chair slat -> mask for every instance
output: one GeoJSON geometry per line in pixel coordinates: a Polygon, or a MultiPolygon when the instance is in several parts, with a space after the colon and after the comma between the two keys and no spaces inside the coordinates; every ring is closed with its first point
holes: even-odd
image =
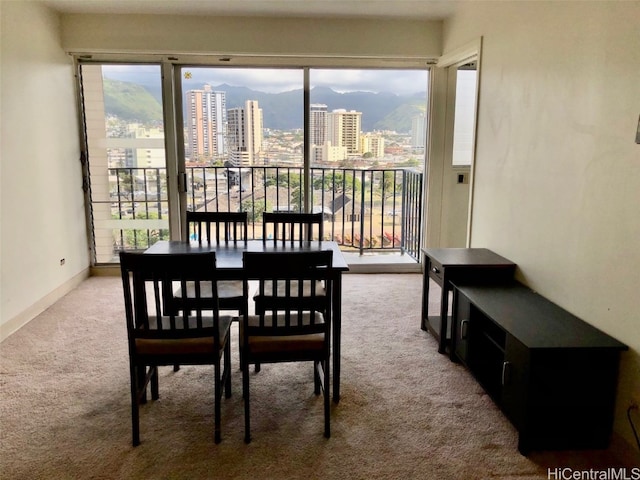
{"type": "Polygon", "coordinates": [[[290,245],[307,243],[313,241],[314,226],[318,231],[318,236],[317,240],[321,243],[323,236],[324,218],[322,213],[301,213],[279,212],[263,212],[263,241],[267,242],[269,237],[269,233],[272,228],[273,232],[273,243],[285,244],[289,243],[290,245]]]}

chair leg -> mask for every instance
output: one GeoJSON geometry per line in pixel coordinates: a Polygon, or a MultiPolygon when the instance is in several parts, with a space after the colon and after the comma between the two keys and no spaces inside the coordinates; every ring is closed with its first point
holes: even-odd
{"type": "Polygon", "coordinates": [[[243,366],[243,370],[242,374],[243,380],[243,392],[244,406],[245,428],[245,435],[244,440],[247,444],[251,442],[250,427],[250,408],[249,367],[249,363],[245,360],[243,366]]]}
{"type": "Polygon", "coordinates": [[[143,404],[147,403],[146,378],[146,367],[143,365],[135,367],[137,370],[137,381],[136,379],[137,388],[140,393],[139,401],[143,404]]]}
{"type": "Polygon", "coordinates": [[[225,380],[225,398],[230,398],[232,394],[231,390],[232,386],[231,381],[231,353],[230,342],[227,342],[224,351],[224,367],[223,376],[225,380]]]}
{"type": "Polygon", "coordinates": [[[221,414],[221,385],[222,381],[221,374],[221,366],[219,358],[214,367],[214,377],[215,375],[214,384],[214,440],[216,444],[220,443],[221,439],[221,420],[220,422],[221,414]]]}
{"type": "Polygon", "coordinates": [[[151,366],[152,371],[151,380],[151,392],[152,400],[157,400],[159,397],[159,379],[158,368],[157,366],[153,366],[152,368],[151,366]]]}
{"type": "Polygon", "coordinates": [[[174,372],[176,372],[180,370],[180,365],[178,364],[174,364],[173,369],[174,372]]]}
{"type": "Polygon", "coordinates": [[[132,433],[132,444],[134,447],[140,445],[139,413],[138,392],[138,367],[132,366],[130,367],[131,387],[131,411],[132,433]]]}
{"type": "Polygon", "coordinates": [[[323,363],[324,363],[324,406],[325,428],[324,434],[325,438],[330,438],[330,407],[331,403],[330,398],[330,373],[329,364],[330,360],[326,357],[323,363]]]}
{"type": "Polygon", "coordinates": [[[315,395],[319,395],[321,392],[321,384],[319,368],[320,362],[318,361],[314,361],[313,365],[314,377],[314,391],[315,395]]]}

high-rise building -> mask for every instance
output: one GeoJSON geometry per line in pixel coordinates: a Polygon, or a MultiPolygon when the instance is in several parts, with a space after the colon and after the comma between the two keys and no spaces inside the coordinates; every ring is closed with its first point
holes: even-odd
{"type": "Polygon", "coordinates": [[[327,105],[323,104],[311,104],[310,107],[309,130],[309,145],[323,146],[327,138],[327,105]]]}
{"type": "Polygon", "coordinates": [[[361,135],[361,149],[360,149],[363,154],[370,153],[372,157],[376,158],[380,158],[384,157],[384,137],[381,135],[369,133],[361,135]]]}
{"type": "Polygon", "coordinates": [[[263,115],[257,100],[247,100],[244,107],[237,107],[228,110],[227,115],[228,124],[227,129],[227,144],[230,162],[235,166],[249,166],[259,163],[260,155],[262,151],[263,135],[263,115]]]}
{"type": "Polygon", "coordinates": [[[411,142],[412,148],[424,148],[426,144],[426,119],[425,115],[419,115],[412,118],[411,142]]]}
{"type": "Polygon", "coordinates": [[[327,140],[333,145],[346,148],[349,155],[361,153],[360,148],[360,142],[361,122],[362,112],[351,111],[347,111],[343,109],[339,109],[327,114],[327,130],[328,136],[327,140]]]}
{"type": "Polygon", "coordinates": [[[203,90],[190,90],[186,92],[185,119],[187,126],[187,153],[192,161],[200,159],[209,160],[226,154],[225,137],[226,113],[226,93],[222,91],[213,91],[210,85],[205,85],[203,90]]]}

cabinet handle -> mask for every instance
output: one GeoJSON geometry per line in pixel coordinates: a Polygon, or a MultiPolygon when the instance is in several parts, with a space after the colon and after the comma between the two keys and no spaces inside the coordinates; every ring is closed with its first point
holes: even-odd
{"type": "Polygon", "coordinates": [[[461,339],[466,340],[467,338],[468,330],[468,326],[469,320],[467,319],[463,319],[465,320],[462,320],[460,325],[461,331],[461,339]]]}
{"type": "Polygon", "coordinates": [[[510,362],[506,361],[503,362],[502,374],[502,378],[501,380],[502,386],[504,386],[510,383],[510,362]]]}
{"type": "Polygon", "coordinates": [[[432,267],[431,270],[432,272],[437,274],[438,273],[441,271],[436,267],[432,267]]]}

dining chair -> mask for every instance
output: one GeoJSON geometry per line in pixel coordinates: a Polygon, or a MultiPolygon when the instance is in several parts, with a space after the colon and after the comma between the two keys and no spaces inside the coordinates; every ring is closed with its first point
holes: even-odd
{"type": "MultiPolygon", "coordinates": [[[[297,245],[303,245],[312,241],[315,237],[314,232],[318,234],[317,238],[320,244],[323,236],[323,224],[324,222],[323,213],[305,213],[263,212],[263,242],[273,241],[275,245],[284,245],[288,244],[297,245]],[[272,232],[272,238],[268,238],[269,232],[272,232]]],[[[264,297],[269,295],[272,289],[268,284],[265,293],[256,292],[253,298],[255,306],[256,313],[264,312],[264,297]]],[[[326,295],[326,289],[324,283],[318,282],[316,286],[316,295],[326,295]]],[[[310,284],[306,282],[303,289],[300,293],[304,296],[308,296],[310,291],[310,284]]],[[[256,364],[256,370],[259,371],[259,364],[256,364]]],[[[294,287],[294,293],[299,290],[294,287]]],[[[284,286],[281,282],[280,289],[284,286]]]]}
{"type": "Polygon", "coordinates": [[[131,391],[132,442],[135,447],[140,444],[139,405],[147,402],[147,388],[150,383],[151,397],[154,401],[159,398],[158,367],[168,365],[214,365],[214,441],[219,444],[221,437],[221,400],[223,389],[226,399],[231,396],[230,316],[221,316],[217,307],[217,275],[215,253],[167,254],[153,254],[120,252],[120,260],[128,338],[131,391]],[[195,301],[189,309],[175,310],[173,291],[173,283],[181,283],[184,292],[180,301],[186,302],[185,282],[193,282],[195,301]],[[206,287],[211,296],[206,306],[198,301],[206,287]]]}
{"type": "Polygon", "coordinates": [[[187,230],[189,234],[189,240],[193,237],[201,244],[205,242],[210,244],[227,245],[231,243],[236,244],[243,241],[246,245],[248,226],[248,219],[247,212],[224,212],[212,211],[202,212],[186,211],[186,218],[187,230]]]}
{"type": "Polygon", "coordinates": [[[316,239],[321,242],[323,238],[324,215],[322,212],[318,213],[267,212],[263,212],[263,242],[271,241],[275,244],[297,243],[302,244],[305,242],[310,242],[316,239]]]}
{"type": "MultiPolygon", "coordinates": [[[[248,232],[248,212],[224,212],[212,211],[202,212],[186,211],[186,220],[188,241],[195,240],[200,244],[234,246],[246,244],[248,232]]],[[[238,311],[239,315],[243,314],[243,309],[246,304],[243,297],[243,285],[242,280],[218,280],[217,285],[218,308],[221,310],[238,311]]],[[[186,282],[187,294],[183,300],[181,286],[176,290],[174,303],[176,307],[189,309],[193,307],[195,300],[194,286],[192,282],[186,282]]],[[[205,284],[199,300],[206,306],[212,304],[211,292],[205,284]]],[[[174,367],[174,371],[178,371],[180,367],[177,363],[174,367]]]]}
{"type": "Polygon", "coordinates": [[[330,285],[332,278],[332,251],[308,251],[304,252],[243,252],[243,262],[245,274],[244,290],[247,301],[249,292],[248,281],[257,281],[259,294],[264,298],[263,311],[257,314],[242,316],[240,326],[240,345],[243,386],[243,396],[245,404],[245,443],[251,442],[250,423],[250,387],[249,364],[284,362],[313,362],[314,392],[317,396],[324,391],[324,437],[330,438],[330,369],[329,365],[330,351],[331,310],[330,285]],[[315,286],[322,282],[326,287],[326,291],[321,292],[315,286]],[[302,290],[304,284],[311,286],[304,296],[302,290]]]}
{"type": "MultiPolygon", "coordinates": [[[[186,211],[187,230],[190,238],[195,237],[199,244],[220,245],[228,246],[242,244],[247,245],[248,221],[247,212],[198,212],[186,211]]],[[[243,285],[241,280],[221,280],[217,282],[218,298],[218,306],[220,310],[238,310],[241,315],[245,304],[243,297],[243,285]]],[[[193,283],[187,283],[186,309],[193,303],[194,293],[193,283]]],[[[201,298],[206,300],[211,297],[210,293],[206,288],[201,294],[201,298]]],[[[177,290],[175,295],[179,300],[182,296],[181,291],[177,290]]]]}

